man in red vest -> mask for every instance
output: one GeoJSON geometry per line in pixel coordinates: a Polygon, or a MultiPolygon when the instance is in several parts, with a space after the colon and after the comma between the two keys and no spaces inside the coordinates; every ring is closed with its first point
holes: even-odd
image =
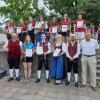
{"type": "Polygon", "coordinates": [[[8,80],[8,82],[12,81],[13,79],[13,75],[14,69],[15,67],[16,79],[18,81],[20,81],[19,74],[19,66],[20,62],[21,50],[21,46],[22,44],[19,40],[16,33],[12,33],[11,37],[13,38],[6,42],[6,44],[4,46],[4,51],[8,52],[7,53],[7,59],[9,67],[9,72],[10,76],[8,80]]]}
{"type": "Polygon", "coordinates": [[[75,36],[75,34],[71,34],[71,39],[67,44],[66,57],[67,55],[67,62],[68,66],[67,71],[67,76],[68,78],[66,84],[67,85],[68,85],[70,84],[71,72],[73,66],[75,80],[75,87],[76,87],[80,86],[78,84],[78,58],[80,54],[80,44],[76,41],[75,36]]]}
{"type": "Polygon", "coordinates": [[[39,83],[40,81],[41,74],[42,64],[44,64],[46,71],[46,79],[47,83],[50,83],[49,76],[49,55],[51,51],[51,45],[47,40],[46,42],[46,38],[45,34],[42,34],[41,39],[41,41],[37,43],[36,51],[38,56],[38,72],[37,70],[38,77],[36,81],[36,83],[39,83]]]}

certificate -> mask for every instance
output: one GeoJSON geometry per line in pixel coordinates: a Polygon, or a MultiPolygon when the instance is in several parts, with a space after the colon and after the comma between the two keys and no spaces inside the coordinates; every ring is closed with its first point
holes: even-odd
{"type": "Polygon", "coordinates": [[[83,21],[77,21],[77,28],[82,28],[83,24],[83,21]]]}
{"type": "Polygon", "coordinates": [[[16,31],[18,34],[22,32],[22,27],[17,27],[17,30],[16,31]]]}
{"type": "Polygon", "coordinates": [[[42,47],[37,47],[36,49],[36,53],[39,55],[43,54],[43,47],[41,46],[42,47]]]}
{"type": "Polygon", "coordinates": [[[58,48],[54,51],[53,56],[56,57],[59,55],[59,54],[61,50],[62,49],[58,49],[58,48]]]}
{"type": "Polygon", "coordinates": [[[14,27],[9,27],[8,29],[9,33],[13,33],[14,31],[14,27]]]}
{"type": "Polygon", "coordinates": [[[52,33],[57,33],[57,26],[53,26],[55,27],[52,27],[52,33]]]}
{"type": "Polygon", "coordinates": [[[62,32],[67,32],[68,26],[69,25],[62,25],[62,32]]]}
{"type": "Polygon", "coordinates": [[[30,31],[34,28],[33,27],[31,22],[28,26],[29,31],[30,31]]]}
{"type": "Polygon", "coordinates": [[[32,57],[32,53],[33,55],[32,50],[32,49],[26,49],[26,57],[32,57]]]}

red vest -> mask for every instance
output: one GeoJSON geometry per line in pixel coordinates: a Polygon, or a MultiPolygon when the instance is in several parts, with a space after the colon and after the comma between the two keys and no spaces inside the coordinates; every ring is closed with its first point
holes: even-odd
{"type": "Polygon", "coordinates": [[[72,46],[71,42],[69,42],[68,47],[68,52],[71,57],[74,57],[77,52],[77,42],[75,42],[72,46]]]}
{"type": "Polygon", "coordinates": [[[55,46],[55,50],[57,48],[62,50],[62,46],[55,46]]]}
{"type": "Polygon", "coordinates": [[[43,51],[46,52],[48,52],[48,44],[47,40],[44,44],[44,48],[41,40],[40,45],[41,46],[43,47],[43,51]]]}
{"type": "Polygon", "coordinates": [[[8,45],[9,50],[8,53],[8,57],[11,58],[17,58],[21,56],[21,52],[19,43],[21,42],[18,40],[17,39],[14,43],[12,40],[9,40],[8,45]]]}

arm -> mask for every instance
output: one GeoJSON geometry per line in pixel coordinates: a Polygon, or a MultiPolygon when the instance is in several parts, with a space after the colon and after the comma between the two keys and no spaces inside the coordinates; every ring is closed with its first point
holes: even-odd
{"type": "Polygon", "coordinates": [[[4,51],[7,52],[9,51],[8,44],[8,40],[3,47],[4,51]]]}
{"type": "Polygon", "coordinates": [[[74,59],[79,57],[80,53],[80,44],[78,44],[77,47],[77,52],[73,58],[74,59]]]}
{"type": "Polygon", "coordinates": [[[68,44],[67,42],[66,51],[66,56],[70,59],[71,58],[68,51],[68,44]]]}
{"type": "Polygon", "coordinates": [[[97,55],[99,51],[99,45],[96,39],[95,41],[95,50],[97,55]]]}

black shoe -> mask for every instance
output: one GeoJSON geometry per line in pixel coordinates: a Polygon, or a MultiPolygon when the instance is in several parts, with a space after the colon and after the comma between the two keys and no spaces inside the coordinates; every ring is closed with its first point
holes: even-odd
{"type": "Polygon", "coordinates": [[[55,85],[60,85],[62,83],[56,83],[55,81],[55,85]]]}
{"type": "Polygon", "coordinates": [[[14,78],[10,77],[8,78],[8,82],[12,81],[13,79],[14,78]]]}
{"type": "Polygon", "coordinates": [[[77,81],[75,84],[75,87],[79,87],[79,85],[77,81]]]}
{"type": "Polygon", "coordinates": [[[20,78],[18,77],[15,79],[18,81],[20,81],[20,78]]]}
{"type": "Polygon", "coordinates": [[[39,83],[40,81],[40,79],[38,79],[37,78],[36,83],[39,83]]]}
{"type": "Polygon", "coordinates": [[[65,84],[66,84],[67,86],[71,84],[70,83],[68,80],[65,84]]]}
{"type": "Polygon", "coordinates": [[[46,81],[49,85],[50,82],[50,79],[46,79],[46,81]]]}

